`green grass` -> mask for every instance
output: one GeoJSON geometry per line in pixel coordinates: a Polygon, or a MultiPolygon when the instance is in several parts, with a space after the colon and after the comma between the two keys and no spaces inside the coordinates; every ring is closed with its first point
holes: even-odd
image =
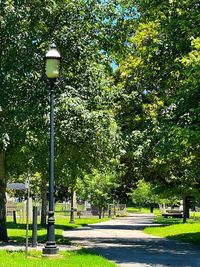
{"type": "MultiPolygon", "coordinates": [[[[30,255],[26,260],[24,252],[20,252],[6,251],[2,250],[0,253],[0,267],[30,267],[34,266],[43,267],[54,267],[58,266],[67,267],[86,267],[90,266],[95,267],[115,267],[116,265],[107,261],[107,260],[86,250],[70,251],[61,252],[63,257],[55,259],[42,258],[41,252],[37,251],[29,251],[30,255]]],[[[71,229],[83,226],[90,224],[105,221],[109,219],[105,218],[100,220],[97,218],[86,218],[76,219],[74,224],[69,224],[69,217],[60,217],[56,216],[55,232],[56,242],[58,244],[69,244],[69,240],[63,237],[62,234],[63,230],[71,229]]],[[[10,241],[14,241],[18,243],[25,243],[26,227],[26,223],[15,224],[10,221],[7,223],[8,229],[8,233],[10,241]]],[[[38,243],[45,243],[46,241],[47,232],[46,228],[42,228],[41,226],[38,226],[38,243]]],[[[31,226],[30,224],[29,237],[31,237],[31,226]]]]}
{"type": "Polygon", "coordinates": [[[155,218],[154,222],[163,224],[162,226],[156,227],[149,227],[144,229],[144,232],[148,234],[163,237],[169,239],[192,243],[195,244],[200,245],[200,223],[199,218],[197,215],[194,221],[194,219],[189,219],[188,222],[184,223],[183,224],[182,219],[164,218],[160,216],[159,216],[155,218]]]}
{"type": "MultiPolygon", "coordinates": [[[[150,209],[148,208],[144,208],[132,207],[128,207],[126,208],[127,212],[138,213],[150,213],[150,209]]],[[[154,209],[154,214],[160,214],[160,213],[159,209],[154,209]]]]}
{"type": "Polygon", "coordinates": [[[85,250],[78,250],[80,251],[68,252],[63,252],[61,253],[63,257],[54,259],[42,258],[41,256],[41,252],[35,251],[31,252],[29,257],[27,258],[26,259],[23,252],[0,251],[0,267],[31,267],[35,266],[40,267],[55,267],[59,266],[66,267],[86,267],[90,266],[95,267],[116,267],[117,265],[108,261],[102,257],[85,250]]]}
{"type": "Polygon", "coordinates": [[[153,223],[166,225],[179,224],[183,222],[183,219],[181,218],[172,218],[168,217],[170,218],[165,218],[159,215],[155,217],[153,223]]]}
{"type": "MultiPolygon", "coordinates": [[[[108,220],[108,218],[99,219],[97,218],[80,218],[75,219],[75,223],[70,225],[69,221],[69,217],[64,217],[56,216],[55,221],[55,233],[56,243],[59,244],[65,244],[65,245],[69,244],[69,240],[66,238],[64,238],[62,234],[63,230],[72,229],[80,227],[99,222],[102,222],[108,220]]],[[[13,222],[9,221],[8,223],[7,221],[8,234],[10,241],[21,243],[25,243],[26,229],[26,224],[24,223],[14,224],[13,222]]],[[[38,242],[41,243],[45,243],[46,241],[47,232],[46,228],[42,227],[39,224],[37,233],[38,237],[38,242]]],[[[31,228],[32,230],[32,225],[29,225],[29,238],[31,238],[32,233],[31,228]]]]}

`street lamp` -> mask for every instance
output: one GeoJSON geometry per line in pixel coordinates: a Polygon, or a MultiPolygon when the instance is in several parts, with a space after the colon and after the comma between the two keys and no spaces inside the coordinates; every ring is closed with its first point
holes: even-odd
{"type": "Polygon", "coordinates": [[[47,53],[45,58],[46,62],[46,75],[49,80],[50,84],[50,167],[49,190],[49,204],[48,221],[47,238],[47,242],[44,248],[43,249],[43,255],[49,256],[53,255],[58,254],[59,249],[57,247],[55,241],[55,231],[54,222],[55,224],[54,215],[54,94],[55,82],[59,75],[59,71],[60,59],[61,58],[60,54],[57,50],[55,45],[54,42],[51,46],[51,48],[47,53]]]}

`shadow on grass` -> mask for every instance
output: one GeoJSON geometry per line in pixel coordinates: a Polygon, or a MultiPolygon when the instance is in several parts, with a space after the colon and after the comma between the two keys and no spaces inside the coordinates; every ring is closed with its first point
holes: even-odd
{"type": "MultiPolygon", "coordinates": [[[[26,228],[26,224],[22,224],[20,223],[16,224],[12,222],[8,222],[7,225],[7,229],[18,230],[22,230],[24,231],[22,235],[16,235],[16,234],[9,236],[9,243],[24,244],[25,242],[26,228]]],[[[37,237],[38,243],[46,243],[47,239],[47,228],[40,225],[38,225],[38,235],[37,237]],[[46,233],[40,233],[40,231],[44,231],[46,233]]],[[[70,240],[62,236],[62,234],[55,234],[55,239],[57,244],[68,245],[70,244],[70,240]]],[[[74,227],[63,225],[55,225],[55,230],[61,230],[74,229],[74,227]]],[[[31,243],[32,239],[30,236],[30,235],[32,231],[32,224],[29,224],[29,240],[31,243]]]]}
{"type": "MultiPolygon", "coordinates": [[[[26,224],[19,223],[7,222],[7,228],[10,229],[14,229],[25,230],[26,228],[26,224]]],[[[74,227],[78,227],[79,226],[61,225],[55,224],[55,229],[67,230],[68,229],[70,230],[76,228],[74,227]]],[[[48,227],[42,226],[38,224],[38,230],[46,229],[48,227]]],[[[29,229],[32,229],[32,224],[29,224],[29,229]]]]}
{"type": "MultiPolygon", "coordinates": [[[[16,230],[13,234],[9,236],[9,243],[20,244],[24,244],[25,242],[26,228],[26,224],[22,223],[19,223],[7,222],[7,229],[14,230],[16,230]],[[21,235],[17,235],[17,230],[24,230],[23,231],[21,235]]],[[[45,227],[38,224],[37,228],[38,230],[38,235],[37,237],[38,243],[46,243],[47,239],[47,226],[45,227]]],[[[59,224],[55,224],[55,230],[63,230],[63,231],[67,230],[71,230],[76,229],[79,227],[87,226],[87,223],[79,223],[77,224],[67,225],[59,224]]],[[[62,236],[62,234],[55,234],[56,243],[59,245],[67,245],[71,244],[68,238],[62,236]]],[[[32,230],[32,224],[29,224],[29,242],[31,242],[31,237],[30,237],[32,230]]]]}
{"type": "MultiPolygon", "coordinates": [[[[165,218],[161,216],[156,216],[153,222],[153,223],[164,224],[162,225],[167,225],[182,224],[183,222],[183,218],[165,218]]],[[[192,216],[188,219],[187,219],[186,223],[195,223],[200,222],[200,218],[198,217],[194,217],[192,216]]]]}
{"type": "Polygon", "coordinates": [[[26,228],[26,224],[16,223],[16,224],[12,222],[7,222],[6,225],[7,225],[7,229],[14,229],[25,230],[26,228]]]}
{"type": "Polygon", "coordinates": [[[74,249],[73,254],[80,255],[98,255],[100,254],[96,253],[90,249],[82,248],[81,249],[75,250],[74,249]]]}
{"type": "MultiPolygon", "coordinates": [[[[99,256],[99,254],[94,252],[89,249],[81,248],[83,249],[73,250],[72,250],[69,252],[71,255],[80,256],[90,255],[95,256],[99,256]]],[[[29,251],[30,256],[32,257],[41,258],[42,252],[40,251],[32,250],[34,251],[29,251]]],[[[13,250],[7,250],[6,253],[9,254],[14,254],[17,252],[13,250]]],[[[24,255],[24,251],[17,251],[18,254],[20,254],[24,255]]],[[[64,250],[62,253],[61,251],[61,254],[65,254],[64,250]]]]}
{"type": "MultiPolygon", "coordinates": [[[[12,236],[8,238],[10,239],[9,240],[8,244],[13,244],[24,245],[25,243],[25,241],[26,237],[24,236],[12,236]]],[[[61,245],[70,245],[71,243],[68,239],[62,236],[63,235],[56,234],[55,237],[56,244],[61,245]]],[[[47,239],[47,234],[43,234],[45,235],[39,235],[37,238],[38,243],[42,243],[42,244],[46,243],[47,239]]],[[[30,244],[32,242],[32,238],[30,237],[29,236],[29,240],[30,244]]],[[[7,244],[4,242],[0,242],[0,244],[7,244]]]]}
{"type": "Polygon", "coordinates": [[[167,236],[166,238],[170,240],[175,240],[183,242],[191,243],[196,245],[200,245],[200,232],[196,232],[194,233],[189,233],[179,234],[171,236],[167,236]]]}
{"type": "Polygon", "coordinates": [[[175,218],[165,218],[161,216],[158,216],[157,218],[156,216],[153,222],[153,224],[163,224],[163,226],[170,225],[178,224],[182,224],[183,223],[183,219],[175,218]]]}

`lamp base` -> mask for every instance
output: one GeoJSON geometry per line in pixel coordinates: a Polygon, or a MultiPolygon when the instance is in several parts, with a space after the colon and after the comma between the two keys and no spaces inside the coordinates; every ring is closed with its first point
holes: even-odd
{"type": "Polygon", "coordinates": [[[48,256],[46,257],[51,256],[57,256],[59,253],[59,248],[54,245],[55,246],[49,245],[48,244],[43,248],[42,252],[43,256],[48,256]]]}

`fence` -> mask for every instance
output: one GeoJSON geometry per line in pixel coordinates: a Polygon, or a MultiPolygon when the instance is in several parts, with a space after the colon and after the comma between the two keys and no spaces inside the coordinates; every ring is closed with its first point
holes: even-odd
{"type": "Polygon", "coordinates": [[[126,216],[127,213],[126,208],[126,204],[109,204],[108,207],[108,216],[111,217],[126,216]]]}
{"type": "MultiPolygon", "coordinates": [[[[26,201],[20,202],[14,202],[8,201],[6,206],[7,214],[8,217],[15,216],[18,222],[22,223],[25,222],[26,216],[26,201]]],[[[102,215],[104,217],[110,217],[125,216],[126,214],[126,205],[124,204],[108,204],[107,208],[104,208],[102,215]]],[[[99,214],[97,207],[90,207],[86,205],[82,204],[77,204],[74,208],[74,210],[75,216],[82,217],[87,217],[98,216],[99,214]]],[[[55,202],[55,215],[58,216],[63,216],[67,217],[70,215],[71,207],[70,202],[65,202],[61,203],[57,202],[56,204],[55,202]]],[[[38,208],[38,215],[42,214],[41,213],[41,203],[37,202],[38,203],[32,203],[32,200],[30,200],[29,211],[29,218],[30,224],[32,221],[32,206],[37,206],[38,208]]]]}
{"type": "MultiPolygon", "coordinates": [[[[6,204],[6,213],[7,217],[12,217],[12,215],[15,222],[17,221],[21,223],[25,222],[26,220],[26,201],[21,202],[17,202],[9,201],[6,204]],[[14,218],[15,216],[15,220],[14,218]]],[[[32,219],[32,201],[30,198],[29,205],[29,221],[33,220],[32,219]]]]}

